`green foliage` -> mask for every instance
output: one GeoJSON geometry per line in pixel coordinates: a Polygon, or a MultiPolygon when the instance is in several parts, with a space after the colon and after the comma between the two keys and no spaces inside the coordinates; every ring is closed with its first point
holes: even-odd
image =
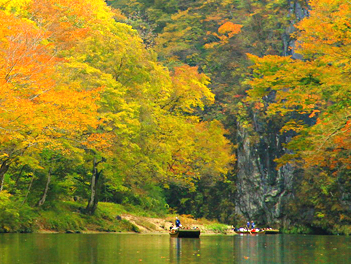
{"type": "Polygon", "coordinates": [[[80,213],[84,205],[76,202],[65,201],[57,205],[55,209],[51,208],[51,211],[40,211],[40,214],[37,218],[37,223],[41,229],[54,230],[60,232],[72,231],[74,232],[94,230],[96,231],[111,232],[119,232],[124,231],[139,232],[139,229],[135,225],[124,219],[118,221],[117,216],[127,212],[126,208],[120,205],[111,203],[101,203],[99,208],[93,216],[80,213]]]}
{"type": "Polygon", "coordinates": [[[123,205],[115,203],[107,202],[101,202],[100,201],[99,206],[100,204],[99,209],[104,215],[108,215],[112,217],[113,219],[116,215],[120,215],[124,213],[127,213],[127,211],[123,205]]]}
{"type": "Polygon", "coordinates": [[[208,229],[216,233],[226,233],[228,230],[228,225],[221,224],[217,223],[218,224],[212,224],[207,226],[208,229]]]}
{"type": "Polygon", "coordinates": [[[350,236],[351,234],[351,226],[349,225],[335,225],[331,231],[331,233],[335,235],[344,234],[348,236],[350,236]]]}
{"type": "Polygon", "coordinates": [[[35,215],[31,208],[26,205],[27,204],[22,205],[20,201],[14,201],[10,194],[3,190],[0,194],[0,212],[1,210],[0,219],[0,233],[15,232],[22,232],[24,233],[29,232],[33,232],[35,229],[34,219],[35,215]]]}
{"type": "Polygon", "coordinates": [[[289,229],[282,229],[282,233],[291,234],[313,234],[315,233],[312,228],[307,227],[302,225],[299,225],[295,226],[289,227],[289,229]]]}
{"type": "Polygon", "coordinates": [[[193,192],[186,189],[179,185],[175,184],[170,185],[170,189],[166,191],[167,197],[167,201],[172,208],[181,214],[190,214],[197,218],[204,218],[216,220],[222,223],[226,223],[236,225],[239,218],[235,213],[235,205],[233,199],[235,191],[235,183],[233,180],[229,180],[229,175],[228,179],[211,184],[211,179],[204,177],[198,182],[197,190],[193,192]],[[221,200],[217,198],[221,196],[221,200]]]}
{"type": "Polygon", "coordinates": [[[139,233],[140,231],[140,229],[135,225],[126,220],[123,219],[120,221],[111,228],[113,229],[108,229],[108,231],[121,232],[125,231],[129,231],[139,233]]]}
{"type": "Polygon", "coordinates": [[[59,231],[74,230],[84,230],[87,224],[77,213],[68,212],[48,211],[44,211],[40,213],[40,217],[39,220],[43,226],[44,229],[59,231]]]}

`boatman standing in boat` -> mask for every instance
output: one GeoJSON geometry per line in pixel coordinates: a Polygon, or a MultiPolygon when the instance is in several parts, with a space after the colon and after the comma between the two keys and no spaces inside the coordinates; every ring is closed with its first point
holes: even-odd
{"type": "Polygon", "coordinates": [[[178,218],[177,216],[176,219],[175,224],[177,228],[181,227],[181,224],[179,219],[178,218]]]}

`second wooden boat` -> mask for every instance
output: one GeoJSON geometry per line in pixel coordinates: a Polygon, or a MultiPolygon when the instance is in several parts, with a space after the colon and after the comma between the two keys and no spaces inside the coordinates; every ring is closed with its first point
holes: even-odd
{"type": "Polygon", "coordinates": [[[265,234],[276,234],[280,233],[278,229],[265,229],[265,234]]]}
{"type": "Polygon", "coordinates": [[[255,230],[245,230],[241,231],[235,231],[235,233],[240,234],[265,234],[265,231],[263,230],[257,230],[259,231],[255,230]]]}
{"type": "Polygon", "coordinates": [[[240,234],[276,234],[280,233],[278,229],[261,229],[257,230],[241,230],[235,231],[235,233],[240,234]]]}

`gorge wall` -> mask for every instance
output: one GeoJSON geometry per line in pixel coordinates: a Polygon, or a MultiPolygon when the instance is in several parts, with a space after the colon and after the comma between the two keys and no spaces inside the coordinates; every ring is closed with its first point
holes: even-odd
{"type": "MultiPolygon", "coordinates": [[[[252,114],[253,133],[255,137],[237,121],[237,139],[238,144],[237,155],[237,162],[238,170],[237,177],[236,209],[236,213],[242,215],[248,220],[253,220],[261,224],[265,224],[279,226],[287,226],[291,223],[287,212],[287,204],[293,199],[296,178],[300,172],[295,168],[289,164],[283,166],[278,169],[274,160],[282,156],[289,151],[284,148],[284,144],[289,142],[292,135],[282,135],[280,132],[281,127],[271,120],[252,114]]],[[[281,55],[290,56],[297,59],[301,59],[301,56],[294,51],[295,44],[293,39],[290,36],[294,29],[294,24],[308,15],[308,10],[302,7],[298,1],[289,1],[290,8],[287,12],[290,17],[294,16],[296,20],[292,21],[290,26],[282,36],[282,40],[284,49],[281,55]]],[[[267,103],[274,100],[274,94],[271,98],[266,98],[267,103]]]]}

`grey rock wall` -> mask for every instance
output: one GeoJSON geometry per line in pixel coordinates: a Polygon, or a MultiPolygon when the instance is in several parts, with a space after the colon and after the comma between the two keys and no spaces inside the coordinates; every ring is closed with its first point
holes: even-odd
{"type": "Polygon", "coordinates": [[[287,219],[284,210],[284,206],[293,196],[295,169],[290,165],[286,165],[277,170],[274,160],[284,154],[286,150],[281,145],[289,141],[289,137],[280,135],[279,130],[271,129],[267,126],[265,131],[255,131],[260,133],[258,142],[253,142],[252,138],[244,128],[241,128],[238,133],[238,143],[237,157],[239,170],[237,174],[236,213],[243,215],[248,220],[253,220],[261,224],[277,225],[282,226],[286,224],[287,219]]]}

